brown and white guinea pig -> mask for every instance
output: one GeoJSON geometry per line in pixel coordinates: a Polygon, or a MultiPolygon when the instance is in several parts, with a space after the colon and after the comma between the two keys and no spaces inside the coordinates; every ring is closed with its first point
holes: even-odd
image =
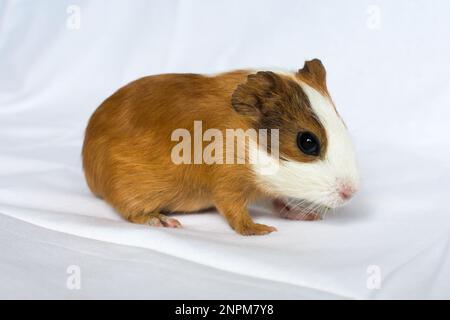
{"type": "MultiPolygon", "coordinates": [[[[236,232],[243,235],[259,235],[269,233],[277,229],[253,221],[247,209],[248,204],[258,199],[271,199],[275,209],[289,219],[316,219],[328,209],[344,205],[356,191],[359,183],[354,151],[347,129],[333,103],[326,86],[326,72],[320,60],[306,61],[303,68],[294,73],[239,70],[212,76],[193,74],[168,74],[145,77],[126,85],[104,101],[92,116],[87,127],[83,149],[83,165],[88,185],[93,192],[104,199],[129,221],[153,226],[180,227],[179,221],[164,215],[173,212],[193,212],[214,207],[221,213],[236,232]],[[262,174],[257,162],[233,163],[174,163],[171,153],[180,140],[174,141],[173,133],[182,127],[194,136],[194,122],[200,122],[203,130],[214,129],[225,136],[225,131],[231,129],[278,129],[279,143],[279,166],[272,174],[262,174]]],[[[254,155],[269,158],[273,155],[258,145],[246,153],[246,159],[254,155]]],[[[203,148],[208,142],[203,140],[199,142],[203,148]]],[[[194,150],[187,156],[197,157],[194,150]]]]}

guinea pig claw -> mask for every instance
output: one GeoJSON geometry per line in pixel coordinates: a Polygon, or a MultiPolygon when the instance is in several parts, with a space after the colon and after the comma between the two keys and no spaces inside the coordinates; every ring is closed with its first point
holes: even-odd
{"type": "Polygon", "coordinates": [[[157,214],[159,215],[151,216],[148,221],[148,225],[155,227],[160,227],[177,228],[181,228],[181,224],[177,219],[171,218],[168,217],[162,214],[157,214]]]}

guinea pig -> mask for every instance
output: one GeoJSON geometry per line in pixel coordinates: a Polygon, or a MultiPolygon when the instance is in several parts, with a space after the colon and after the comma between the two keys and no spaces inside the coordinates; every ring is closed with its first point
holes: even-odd
{"type": "MultiPolygon", "coordinates": [[[[326,210],[345,204],[358,189],[359,181],[354,149],[346,126],[338,113],[327,89],[325,68],[319,59],[305,62],[304,67],[296,72],[288,73],[265,71],[237,70],[212,76],[196,74],[166,74],[144,77],[124,86],[103,102],[91,117],[86,130],[82,154],[85,177],[92,192],[106,201],[130,222],[165,227],[181,227],[179,221],[167,215],[176,212],[195,212],[215,207],[237,233],[244,235],[261,235],[276,231],[274,227],[254,222],[246,206],[259,199],[271,199],[276,211],[286,218],[307,220],[321,217],[326,210]],[[277,133],[268,139],[277,143],[278,155],[275,159],[272,145],[266,149],[259,140],[246,146],[244,156],[232,155],[232,161],[201,161],[211,141],[227,135],[230,130],[272,130],[277,133]],[[253,157],[276,160],[277,166],[273,172],[263,172],[264,166],[257,161],[250,161],[253,157]],[[187,133],[192,139],[181,142],[191,150],[180,150],[180,137],[187,133]],[[203,132],[214,132],[207,137],[196,135],[200,126],[203,132]],[[174,153],[183,159],[174,159],[174,153]]],[[[227,147],[237,145],[228,143],[224,146],[218,146],[212,154],[219,158],[228,154],[227,147]]]]}

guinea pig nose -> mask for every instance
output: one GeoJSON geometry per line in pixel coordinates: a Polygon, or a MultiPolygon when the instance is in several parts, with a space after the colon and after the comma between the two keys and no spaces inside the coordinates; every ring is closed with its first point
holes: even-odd
{"type": "Polygon", "coordinates": [[[339,195],[342,199],[343,200],[348,200],[352,197],[355,192],[355,191],[351,186],[351,185],[344,183],[342,183],[339,188],[338,191],[339,195]]]}

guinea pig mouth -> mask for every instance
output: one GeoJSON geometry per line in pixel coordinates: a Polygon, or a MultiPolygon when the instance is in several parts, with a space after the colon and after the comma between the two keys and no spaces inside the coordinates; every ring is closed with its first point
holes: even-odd
{"type": "Polygon", "coordinates": [[[278,198],[273,200],[273,205],[275,212],[284,218],[294,220],[301,220],[308,221],[321,220],[329,209],[327,206],[326,206],[303,200],[295,199],[280,199],[278,198]]]}

